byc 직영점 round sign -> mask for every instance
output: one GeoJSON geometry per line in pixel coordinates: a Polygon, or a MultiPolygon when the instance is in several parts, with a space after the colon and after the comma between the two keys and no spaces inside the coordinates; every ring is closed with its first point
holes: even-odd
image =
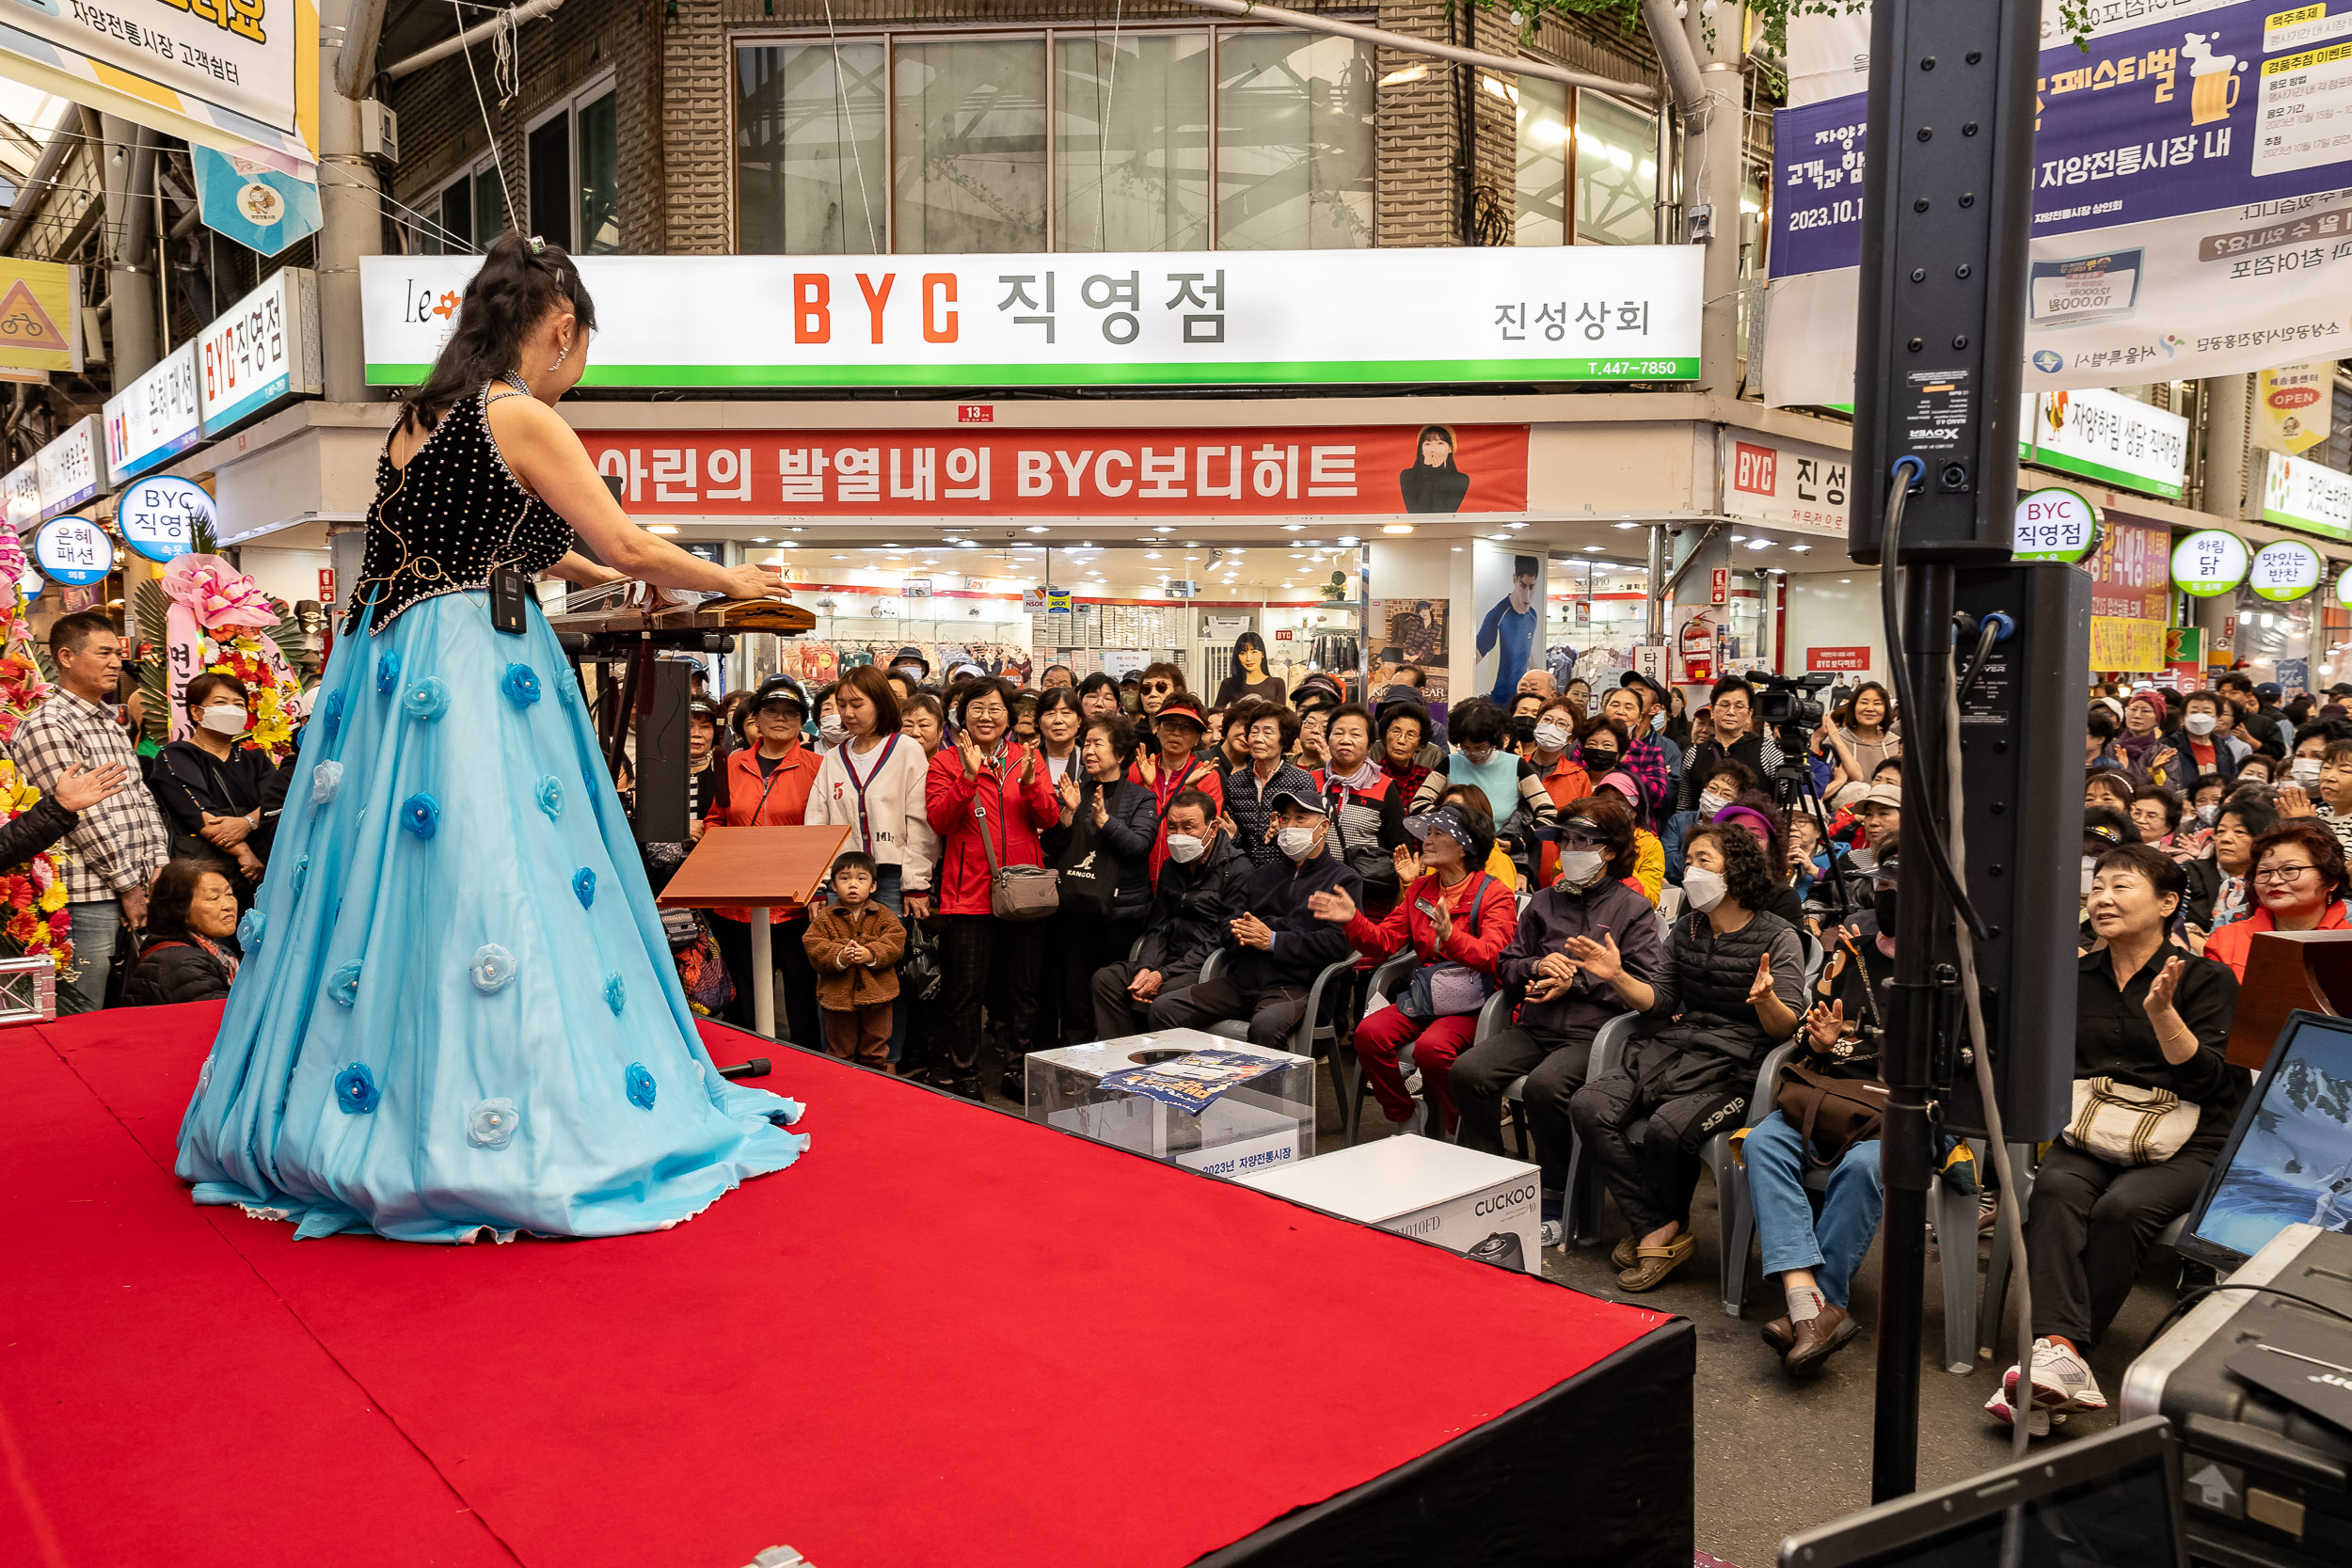
{"type": "Polygon", "coordinates": [[[212,530],[215,515],[214,498],[200,486],[183,478],[158,476],[131,483],[118,501],[116,522],[128,546],[151,562],[165,562],[194,550],[198,529],[212,530]]]}

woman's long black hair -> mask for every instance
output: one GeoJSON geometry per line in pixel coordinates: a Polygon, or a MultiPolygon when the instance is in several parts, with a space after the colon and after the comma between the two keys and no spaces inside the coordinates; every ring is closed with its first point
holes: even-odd
{"type": "Polygon", "coordinates": [[[413,420],[421,430],[433,430],[449,407],[488,383],[518,369],[522,339],[554,309],[569,307],[582,334],[596,327],[594,307],[571,258],[562,247],[509,232],[490,244],[481,267],[468,285],[456,315],[455,328],[424,383],[404,399],[402,425],[413,420]]]}
{"type": "Polygon", "coordinates": [[[1266,645],[1262,636],[1254,631],[1245,631],[1237,637],[1232,646],[1231,667],[1232,678],[1246,680],[1250,678],[1241,661],[1241,653],[1245,648],[1256,650],[1261,659],[1261,673],[1257,678],[1262,680],[1271,673],[1266,645]]]}
{"type": "Polygon", "coordinates": [[[1458,445],[1454,434],[1449,427],[1434,424],[1422,428],[1416,437],[1413,450],[1413,468],[1427,467],[1422,453],[1422,446],[1430,436],[1435,436],[1445,442],[1448,453],[1444,463],[1429,470],[1434,472],[1459,473],[1455,459],[1458,445]]]}

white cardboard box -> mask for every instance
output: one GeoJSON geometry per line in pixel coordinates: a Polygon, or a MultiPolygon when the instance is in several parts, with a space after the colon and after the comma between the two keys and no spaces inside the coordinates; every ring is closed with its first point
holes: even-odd
{"type": "Polygon", "coordinates": [[[1537,1166],[1413,1134],[1388,1136],[1277,1168],[1234,1174],[1233,1180],[1254,1188],[1504,1265],[1540,1274],[1540,1172],[1537,1166]]]}

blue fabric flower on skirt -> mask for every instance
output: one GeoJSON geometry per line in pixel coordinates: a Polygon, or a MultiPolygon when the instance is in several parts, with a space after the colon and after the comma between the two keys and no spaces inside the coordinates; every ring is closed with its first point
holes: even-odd
{"type": "Polygon", "coordinates": [[[389,650],[380,657],[377,665],[375,678],[376,689],[379,694],[389,695],[398,689],[401,665],[401,658],[397,650],[389,650]]]}
{"type": "Polygon", "coordinates": [[[498,943],[485,943],[477,949],[469,970],[475,987],[485,994],[495,992],[504,987],[517,972],[517,962],[510,952],[498,943]]]}
{"type": "Polygon", "coordinates": [[[262,942],[265,922],[264,912],[258,908],[248,910],[240,920],[236,928],[237,941],[245,955],[248,958],[257,951],[262,942]]]}
{"type": "Polygon", "coordinates": [[[551,820],[560,818],[564,808],[564,797],[562,784],[553,775],[543,775],[536,784],[534,793],[539,807],[551,820]]]}
{"type": "Polygon", "coordinates": [[[307,881],[307,876],[310,863],[310,855],[307,852],[299,855],[294,863],[291,873],[291,885],[294,897],[298,899],[307,881]]]}
{"type": "Polygon", "coordinates": [[[626,990],[621,975],[612,973],[606,977],[603,988],[603,996],[611,1011],[617,1016],[623,1011],[626,1002],[626,990]]]}
{"type": "Polygon", "coordinates": [[[373,1114],[380,1101],[380,1092],[367,1066],[361,1063],[353,1063],[336,1076],[334,1084],[339,1107],[346,1114],[373,1114]]]}
{"type": "Polygon", "coordinates": [[[530,666],[518,663],[509,663],[500,685],[505,696],[518,706],[528,706],[539,701],[542,693],[539,678],[530,666]]]}
{"type": "Polygon", "coordinates": [[[431,839],[437,832],[439,814],[438,802],[428,793],[420,791],[411,795],[403,801],[400,810],[401,826],[420,839],[431,839]]]}
{"type": "Polygon", "coordinates": [[[333,801],[340,787],[343,771],[342,765],[335,760],[321,760],[314,768],[311,800],[313,806],[324,806],[333,801]]]}
{"type": "Polygon", "coordinates": [[[447,685],[438,678],[427,676],[412,685],[404,696],[404,706],[409,718],[421,721],[431,721],[438,719],[446,711],[449,698],[447,685]]]}
{"type": "Polygon", "coordinates": [[[596,879],[593,869],[581,866],[575,873],[571,880],[572,889],[584,908],[592,907],[596,892],[596,879]]]}
{"type": "Polygon", "coordinates": [[[625,1071],[626,1095],[631,1102],[645,1110],[651,1110],[656,1101],[657,1087],[653,1074],[641,1063],[631,1063],[625,1071]]]}
{"type": "Polygon", "coordinates": [[[567,709],[576,706],[580,699],[580,686],[577,676],[567,673],[554,681],[559,703],[567,709]]]}
{"type": "Polygon", "coordinates": [[[342,690],[339,689],[327,693],[319,715],[325,737],[331,744],[339,735],[345,705],[345,696],[342,690]]]}
{"type": "Polygon", "coordinates": [[[470,1111],[468,1117],[468,1138],[476,1147],[490,1149],[502,1149],[508,1147],[519,1126],[519,1113],[512,1101],[503,1097],[481,1100],[470,1111]]]}
{"type": "Polygon", "coordinates": [[[330,976],[328,994],[339,1005],[349,1007],[355,1005],[362,971],[362,961],[355,959],[338,968],[330,976]]]}

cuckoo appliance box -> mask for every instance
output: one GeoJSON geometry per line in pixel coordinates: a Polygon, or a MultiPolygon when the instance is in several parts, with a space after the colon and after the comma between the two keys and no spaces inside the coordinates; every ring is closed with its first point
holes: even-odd
{"type": "Polygon", "coordinates": [[[2249,1568],[2340,1568],[2352,1561],[2352,1323],[2329,1313],[2352,1313],[2352,1235],[2305,1223],[2287,1224],[2229,1277],[2233,1288],[2205,1297],[2126,1369],[2118,1400],[2122,1421],[2162,1414],[2179,1433],[2191,1560],[2249,1568]]]}
{"type": "Polygon", "coordinates": [[[1282,1168],[1236,1174],[1234,1179],[1257,1189],[1365,1223],[1424,1240],[1477,1259],[1531,1273],[1541,1273],[1539,1167],[1409,1133],[1353,1146],[1282,1168]]]}
{"type": "Polygon", "coordinates": [[[1025,1060],[1025,1111],[1030,1120],[1211,1174],[1232,1177],[1289,1164],[1313,1156],[1315,1121],[1314,1060],[1194,1030],[1169,1030],[1031,1053],[1025,1060]],[[1104,1085],[1104,1078],[1131,1069],[1179,1063],[1195,1051],[1230,1065],[1244,1060],[1275,1064],[1273,1069],[1223,1091],[1195,1113],[1149,1096],[1104,1085]]]}

